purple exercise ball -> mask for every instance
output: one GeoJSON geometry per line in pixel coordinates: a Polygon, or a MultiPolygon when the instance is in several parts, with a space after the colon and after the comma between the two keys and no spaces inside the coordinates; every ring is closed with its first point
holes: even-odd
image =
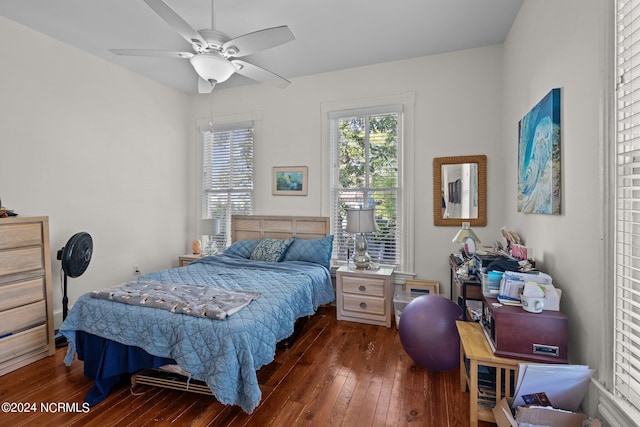
{"type": "Polygon", "coordinates": [[[459,367],[460,359],[459,335],[455,324],[455,320],[463,320],[463,311],[459,306],[445,297],[438,295],[423,295],[409,302],[402,312],[398,326],[401,344],[408,355],[419,365],[427,370],[439,372],[446,371],[459,367]]]}

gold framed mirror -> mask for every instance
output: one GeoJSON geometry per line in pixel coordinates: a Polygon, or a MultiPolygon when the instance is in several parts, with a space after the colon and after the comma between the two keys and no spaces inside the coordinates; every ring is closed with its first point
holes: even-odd
{"type": "Polygon", "coordinates": [[[462,222],[469,222],[471,227],[486,226],[487,220],[487,194],[486,169],[487,159],[485,155],[441,157],[433,159],[433,200],[434,226],[453,226],[460,227],[462,222]]]}

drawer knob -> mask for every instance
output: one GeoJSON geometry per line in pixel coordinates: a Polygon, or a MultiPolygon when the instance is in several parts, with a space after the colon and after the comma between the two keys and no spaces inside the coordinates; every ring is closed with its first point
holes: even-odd
{"type": "Polygon", "coordinates": [[[366,309],[367,308],[367,304],[365,302],[361,302],[360,305],[360,306],[362,309],[366,309]]]}
{"type": "Polygon", "coordinates": [[[363,292],[366,291],[366,286],[362,285],[360,285],[358,289],[363,292]]]}

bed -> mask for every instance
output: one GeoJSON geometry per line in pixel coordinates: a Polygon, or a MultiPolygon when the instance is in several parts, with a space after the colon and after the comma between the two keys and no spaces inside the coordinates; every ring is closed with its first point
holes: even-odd
{"type": "Polygon", "coordinates": [[[318,306],[332,302],[335,298],[329,268],[333,238],[330,234],[328,217],[232,216],[233,244],[220,255],[204,257],[186,266],[164,270],[140,276],[136,282],[123,285],[136,287],[147,283],[160,284],[176,289],[212,288],[217,292],[250,295],[250,302],[230,314],[198,316],[184,310],[176,312],[143,304],[125,303],[113,299],[123,288],[109,290],[107,297],[94,292],[83,294],[74,304],[59,331],[69,342],[65,363],[71,365],[76,354],[84,363],[85,374],[96,381],[84,400],[92,406],[103,400],[115,384],[129,380],[130,375],[141,370],[175,363],[194,379],[204,381],[219,402],[238,406],[250,414],[260,402],[261,396],[256,371],[274,359],[277,344],[293,334],[296,320],[314,314],[318,306]]]}

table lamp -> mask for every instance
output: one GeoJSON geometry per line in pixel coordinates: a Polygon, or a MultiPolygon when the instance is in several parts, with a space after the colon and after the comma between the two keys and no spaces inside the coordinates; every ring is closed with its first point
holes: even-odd
{"type": "Polygon", "coordinates": [[[201,230],[202,234],[208,236],[206,255],[214,255],[217,250],[216,244],[214,240],[214,236],[220,235],[220,219],[217,218],[213,219],[205,219],[201,220],[201,230]]]}
{"type": "Polygon", "coordinates": [[[375,218],[375,213],[373,208],[367,209],[347,209],[347,220],[346,233],[357,233],[355,247],[356,252],[353,259],[356,269],[369,269],[371,265],[371,258],[367,252],[368,244],[365,233],[370,233],[378,230],[375,218]]]}
{"type": "Polygon", "coordinates": [[[476,245],[480,243],[480,240],[470,227],[470,222],[462,222],[462,227],[457,233],[452,240],[452,242],[457,243],[463,244],[463,248],[466,255],[469,256],[474,255],[476,251],[476,245]]]}

